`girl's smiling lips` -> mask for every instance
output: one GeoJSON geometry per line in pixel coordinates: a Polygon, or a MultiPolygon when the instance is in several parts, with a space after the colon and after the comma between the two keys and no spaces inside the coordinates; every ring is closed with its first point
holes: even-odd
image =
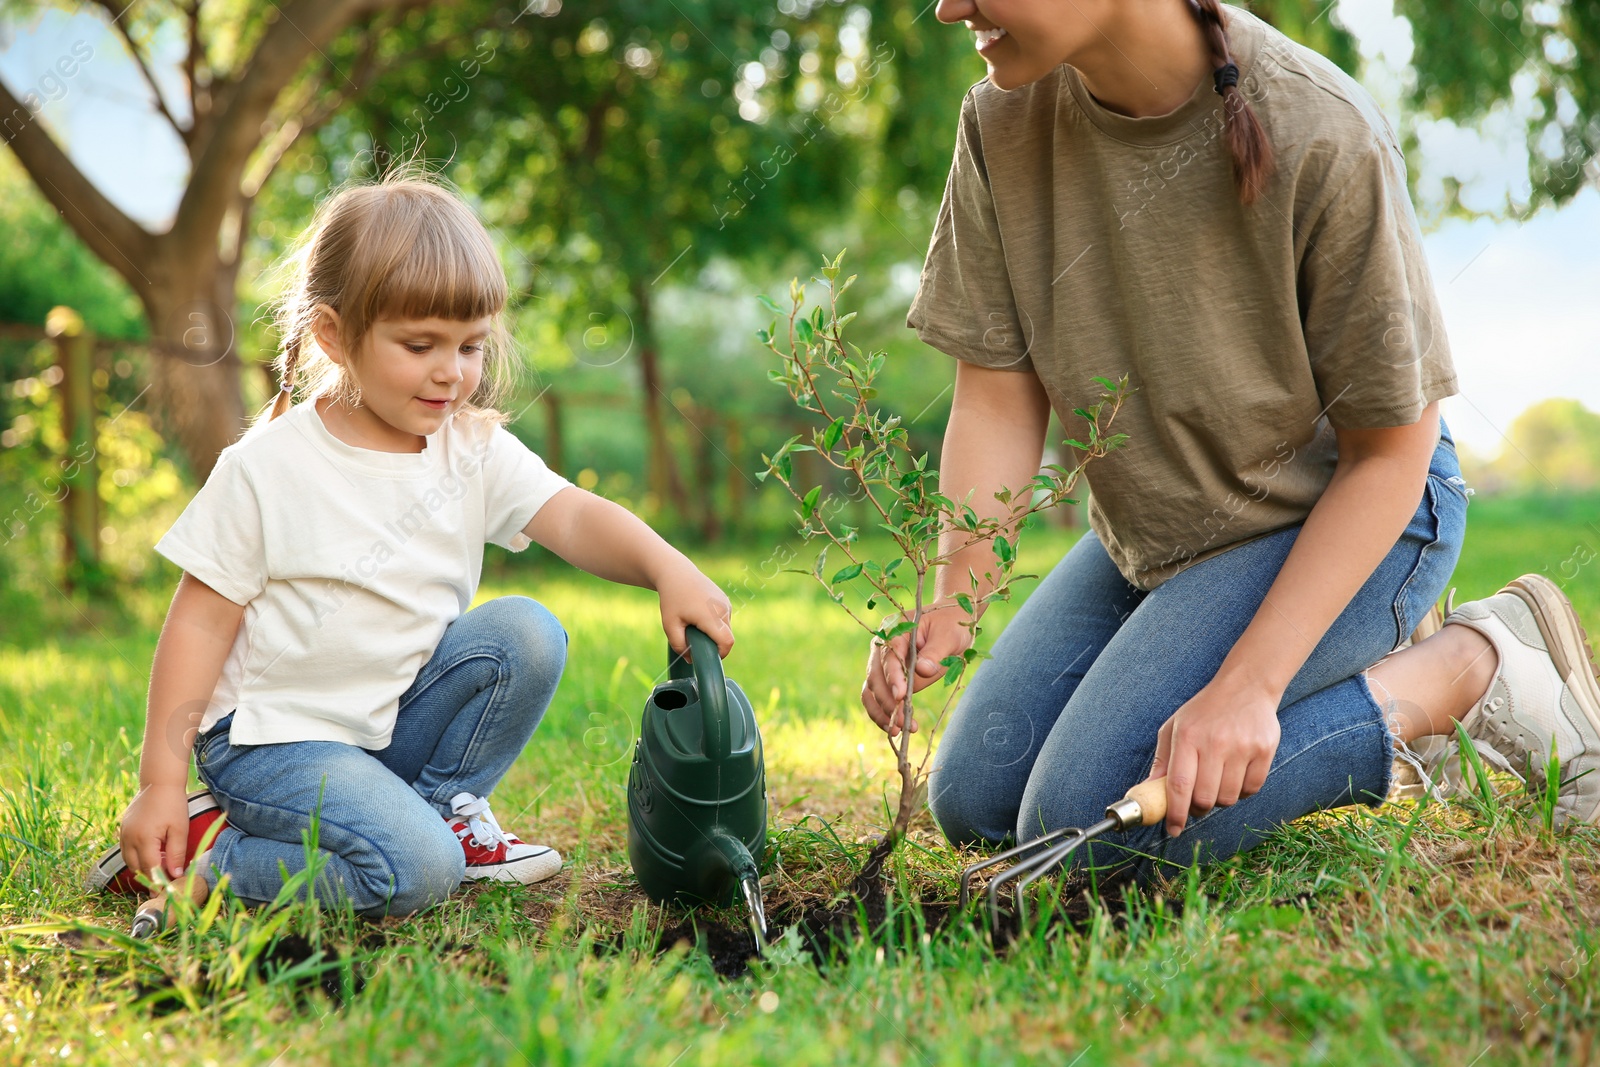
{"type": "Polygon", "coordinates": [[[447,399],[431,399],[419,397],[417,399],[425,405],[434,410],[443,410],[448,406],[450,401],[447,399]]]}

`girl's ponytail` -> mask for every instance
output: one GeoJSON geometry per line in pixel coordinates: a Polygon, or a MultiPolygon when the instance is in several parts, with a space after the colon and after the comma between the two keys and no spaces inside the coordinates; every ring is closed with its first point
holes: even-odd
{"type": "Polygon", "coordinates": [[[1214,60],[1214,86],[1223,99],[1224,113],[1224,140],[1232,159],[1234,180],[1241,201],[1249,205],[1259,199],[1274,168],[1273,152],[1265,132],[1245,95],[1238,87],[1238,68],[1233,62],[1228,44],[1225,18],[1218,0],[1189,0],[1190,8],[1205,34],[1214,60]]]}
{"type": "Polygon", "coordinates": [[[288,338],[284,352],[281,378],[282,382],[268,419],[269,422],[284,414],[291,406],[297,366],[301,347],[301,335],[297,333],[288,338]]]}

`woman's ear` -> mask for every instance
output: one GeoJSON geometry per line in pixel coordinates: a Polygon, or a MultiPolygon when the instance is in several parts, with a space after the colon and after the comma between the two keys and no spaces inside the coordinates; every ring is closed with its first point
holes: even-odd
{"type": "Polygon", "coordinates": [[[319,347],[332,362],[342,366],[345,361],[340,339],[340,314],[328,304],[319,304],[316,309],[316,318],[313,334],[319,347]]]}

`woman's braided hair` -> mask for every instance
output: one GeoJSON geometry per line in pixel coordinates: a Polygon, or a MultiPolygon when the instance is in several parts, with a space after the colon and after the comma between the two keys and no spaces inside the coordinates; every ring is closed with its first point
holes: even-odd
{"type": "Polygon", "coordinates": [[[1238,69],[1231,56],[1226,29],[1226,19],[1218,0],[1189,0],[1190,8],[1205,34],[1214,60],[1214,86],[1223,99],[1224,117],[1224,140],[1232,160],[1235,185],[1242,203],[1251,204],[1261,196],[1274,168],[1273,152],[1264,130],[1247,97],[1238,87],[1238,69]]]}

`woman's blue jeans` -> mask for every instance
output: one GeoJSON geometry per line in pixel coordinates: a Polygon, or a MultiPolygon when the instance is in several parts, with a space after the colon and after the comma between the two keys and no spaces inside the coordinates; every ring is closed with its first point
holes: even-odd
{"type": "MultiPolygon", "coordinates": [[[[1298,525],[1258,538],[1189,568],[1147,593],[1125,581],[1092,531],[1084,535],[1023,604],[976,673],[944,732],[930,776],[930,804],[936,820],[953,844],[1026,842],[1053,828],[1090,826],[1151,769],[1159,727],[1210,680],[1258,610],[1299,534],[1298,525]]],[[[1214,861],[1251,848],[1277,827],[1313,811],[1357,803],[1379,806],[1389,791],[1396,743],[1364,672],[1403,641],[1443,593],[1462,547],[1468,499],[1452,439],[1444,422],[1420,502],[1403,534],[1333,624],[1288,687],[1279,707],[1280,740],[1265,783],[1258,793],[1188,820],[1178,837],[1168,838],[1163,823],[1111,835],[1075,851],[1070,865],[1122,870],[1143,884],[1196,862],[1214,861]]]]}
{"type": "Polygon", "coordinates": [[[487,798],[532,737],[556,689],[566,661],[567,632],[545,607],[523,596],[493,599],[461,615],[447,627],[438,647],[400,699],[395,729],[388,748],[376,752],[337,742],[312,741],[248,746],[230,744],[231,714],[195,740],[197,770],[226,813],[228,825],[215,839],[206,876],[214,889],[219,875],[228,874],[234,894],[250,904],[272,901],[290,875],[307,867],[303,836],[318,813],[317,846],[326,860],[314,892],[324,903],[347,899],[359,915],[408,914],[443,900],[458,886],[464,874],[464,849],[446,823],[452,797],[463,792],[487,798]]]}

